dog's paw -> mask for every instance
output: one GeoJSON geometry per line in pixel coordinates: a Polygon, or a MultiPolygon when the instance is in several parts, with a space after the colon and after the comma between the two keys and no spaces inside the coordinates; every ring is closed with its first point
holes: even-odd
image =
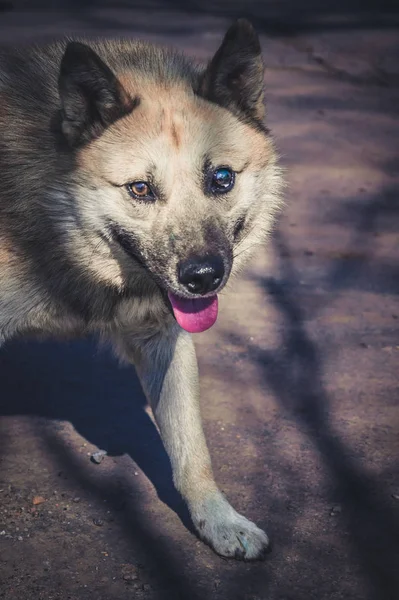
{"type": "Polygon", "coordinates": [[[200,537],[214,549],[220,555],[241,560],[262,560],[272,549],[267,535],[253,523],[235,511],[222,495],[217,495],[205,502],[193,512],[192,517],[200,537]]]}

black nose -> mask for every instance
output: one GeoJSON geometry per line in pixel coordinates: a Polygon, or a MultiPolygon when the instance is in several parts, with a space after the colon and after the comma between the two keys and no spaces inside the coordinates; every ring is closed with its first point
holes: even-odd
{"type": "Polygon", "coordinates": [[[179,264],[178,271],[178,276],[179,282],[185,286],[189,292],[204,295],[217,289],[221,283],[224,275],[224,266],[222,258],[218,256],[208,256],[206,257],[193,257],[179,264]]]}

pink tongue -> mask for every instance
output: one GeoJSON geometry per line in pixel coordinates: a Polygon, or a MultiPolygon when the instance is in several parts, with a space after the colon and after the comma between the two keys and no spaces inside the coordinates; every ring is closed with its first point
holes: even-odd
{"type": "Polygon", "coordinates": [[[211,328],[217,319],[218,309],[218,299],[216,295],[209,298],[189,299],[182,298],[168,292],[168,296],[172,306],[176,320],[182,328],[191,333],[199,333],[211,328]]]}

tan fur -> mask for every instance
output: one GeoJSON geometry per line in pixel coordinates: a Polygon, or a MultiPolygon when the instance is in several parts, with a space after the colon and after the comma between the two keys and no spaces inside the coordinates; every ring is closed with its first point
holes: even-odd
{"type": "MultiPolygon", "coordinates": [[[[99,139],[82,150],[79,156],[79,163],[84,174],[97,188],[91,203],[86,190],[80,203],[82,211],[106,195],[106,202],[113,203],[113,212],[128,227],[140,228],[141,241],[147,239],[152,248],[154,238],[159,239],[158,253],[171,234],[181,239],[182,252],[202,253],[205,244],[198,231],[188,231],[190,222],[195,226],[208,213],[226,220],[225,211],[234,223],[234,214],[242,210],[247,211],[248,218],[252,220],[253,232],[240,246],[241,256],[234,262],[234,271],[247,259],[246,252],[258,240],[263,241],[265,232],[270,228],[275,212],[279,207],[280,175],[275,163],[275,153],[272,140],[237,120],[227,112],[179,89],[156,89],[151,85],[141,87],[142,102],[135,112],[117,123],[99,139]],[[213,198],[205,200],[196,183],[190,183],[192,173],[199,171],[201,158],[209,147],[213,149],[211,157],[215,163],[231,164],[240,174],[237,183],[237,188],[229,199],[223,199],[218,207],[213,198]],[[112,189],[108,182],[120,185],[126,182],[145,179],[147,166],[154,159],[169,201],[153,207],[129,206],[119,188],[112,189]],[[179,144],[177,145],[172,130],[179,123],[179,144]],[[173,105],[165,109],[169,96],[173,96],[173,105]],[[190,240],[190,248],[185,249],[186,242],[190,240]],[[158,131],[160,122],[164,126],[158,131]]],[[[170,273],[170,285],[176,285],[174,274],[170,273]]],[[[100,260],[97,267],[101,273],[105,272],[100,260]]]]}
{"type": "Polygon", "coordinates": [[[232,508],[216,486],[200,418],[198,376],[195,351],[191,336],[177,325],[167,294],[198,300],[198,293],[187,290],[180,273],[180,264],[192,259],[203,260],[216,256],[224,271],[211,293],[219,292],[242,266],[258,244],[265,242],[281,204],[281,175],[272,138],[263,123],[263,69],[258,38],[250,25],[241,20],[228,31],[220,48],[205,70],[175,53],[132,41],[65,42],[0,55],[0,341],[23,334],[74,336],[94,333],[114,346],[117,355],[135,365],[171,461],[175,485],[186,500],[199,535],[221,555],[247,559],[261,558],[269,547],[266,534],[232,508]],[[225,194],[211,186],[217,169],[226,167],[235,175],[234,184],[225,194]],[[146,181],[155,194],[146,201],[129,193],[129,183],[146,181]],[[15,73],[15,63],[25,67],[15,73]]]}

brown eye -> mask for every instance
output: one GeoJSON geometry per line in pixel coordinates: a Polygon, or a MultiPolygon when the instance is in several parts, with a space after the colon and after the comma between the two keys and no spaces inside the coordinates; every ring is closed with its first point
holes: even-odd
{"type": "Polygon", "coordinates": [[[152,200],[154,199],[154,195],[149,184],[144,181],[138,181],[130,184],[126,186],[128,191],[131,196],[137,199],[141,199],[152,200]]]}

